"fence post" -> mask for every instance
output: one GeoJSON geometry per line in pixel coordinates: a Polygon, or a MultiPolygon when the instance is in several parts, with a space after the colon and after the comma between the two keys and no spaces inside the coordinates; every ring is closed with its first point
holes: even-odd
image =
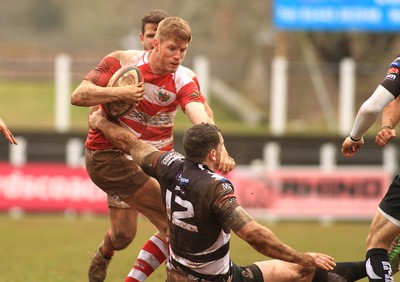
{"type": "Polygon", "coordinates": [[[275,170],[279,168],[280,166],[280,146],[278,142],[268,142],[264,145],[263,150],[263,159],[267,170],[275,170]]]}
{"type": "Polygon", "coordinates": [[[73,167],[83,167],[85,163],[83,154],[82,153],[84,150],[84,145],[81,139],[77,138],[71,138],[67,141],[66,148],[66,162],[68,166],[73,167]]]}
{"type": "Polygon", "coordinates": [[[28,144],[25,138],[19,136],[17,137],[16,137],[18,144],[17,146],[11,145],[9,145],[9,153],[10,163],[14,166],[18,167],[24,165],[27,161],[27,148],[28,144]]]}
{"type": "Polygon", "coordinates": [[[350,132],[353,125],[354,114],[355,96],[355,64],[353,58],[345,58],[340,62],[339,87],[339,133],[343,136],[347,136],[350,132]]]}
{"type": "Polygon", "coordinates": [[[209,99],[209,88],[210,81],[209,76],[210,78],[209,72],[210,74],[209,68],[209,64],[208,59],[204,56],[199,55],[194,58],[193,65],[193,69],[197,77],[201,87],[201,92],[203,96],[207,99],[209,99]]]}
{"type": "Polygon", "coordinates": [[[288,63],[286,58],[282,57],[274,57],[272,63],[271,93],[270,124],[270,128],[272,136],[280,136],[284,133],[286,124],[287,100],[287,88],[288,82],[287,67],[288,63]]]}
{"type": "Polygon", "coordinates": [[[55,128],[57,132],[63,133],[68,131],[70,127],[70,96],[71,74],[71,57],[65,54],[61,54],[56,57],[55,64],[55,86],[56,90],[55,97],[55,128]]]}
{"type": "Polygon", "coordinates": [[[321,146],[320,151],[319,158],[320,156],[320,166],[321,170],[326,171],[331,171],[335,169],[336,167],[336,154],[337,150],[334,144],[330,143],[326,143],[321,146]]]}
{"type": "Polygon", "coordinates": [[[397,150],[395,145],[391,144],[387,145],[383,148],[383,163],[382,165],[384,170],[388,172],[390,175],[391,176],[395,174],[397,170],[397,150]]]}

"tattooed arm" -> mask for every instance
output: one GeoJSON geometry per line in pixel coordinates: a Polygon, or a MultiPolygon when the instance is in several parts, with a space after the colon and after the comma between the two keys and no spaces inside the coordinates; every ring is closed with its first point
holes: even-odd
{"type": "Polygon", "coordinates": [[[237,203],[232,190],[230,194],[226,194],[227,186],[220,185],[217,190],[220,200],[215,203],[214,210],[219,217],[223,219],[224,224],[230,227],[238,236],[249,244],[260,253],[271,258],[279,259],[285,261],[299,264],[306,267],[311,267],[316,266],[328,270],[332,270],[335,264],[330,256],[318,253],[302,253],[297,251],[285,244],[268,228],[258,223],[237,203]]]}

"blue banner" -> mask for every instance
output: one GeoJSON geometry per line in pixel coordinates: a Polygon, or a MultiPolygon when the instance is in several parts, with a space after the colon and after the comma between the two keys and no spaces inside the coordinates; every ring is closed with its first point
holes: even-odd
{"type": "Polygon", "coordinates": [[[273,14],[274,24],[277,29],[284,30],[298,30],[345,31],[366,31],[389,32],[400,32],[400,0],[274,0],[273,14]]]}

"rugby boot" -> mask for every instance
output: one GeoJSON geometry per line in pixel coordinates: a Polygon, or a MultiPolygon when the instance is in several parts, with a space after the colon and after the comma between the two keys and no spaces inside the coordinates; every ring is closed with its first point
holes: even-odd
{"type": "Polygon", "coordinates": [[[391,245],[388,255],[389,255],[389,260],[392,270],[392,275],[393,275],[399,271],[400,257],[400,235],[398,235],[394,240],[391,245]]]}
{"type": "Polygon", "coordinates": [[[92,258],[89,269],[88,274],[89,282],[103,282],[105,279],[108,266],[112,258],[108,259],[103,257],[98,249],[95,254],[92,258]]]}

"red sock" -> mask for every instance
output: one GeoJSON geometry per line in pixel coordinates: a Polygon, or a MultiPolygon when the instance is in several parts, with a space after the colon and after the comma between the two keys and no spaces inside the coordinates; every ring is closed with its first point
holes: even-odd
{"type": "Polygon", "coordinates": [[[167,243],[155,235],[153,235],[145,244],[142,248],[135,263],[126,278],[124,282],[142,282],[146,280],[148,276],[150,276],[166,259],[168,255],[168,247],[167,243]]]}
{"type": "Polygon", "coordinates": [[[109,259],[114,255],[114,248],[111,241],[111,230],[108,230],[99,249],[100,252],[104,258],[109,259]]]}

